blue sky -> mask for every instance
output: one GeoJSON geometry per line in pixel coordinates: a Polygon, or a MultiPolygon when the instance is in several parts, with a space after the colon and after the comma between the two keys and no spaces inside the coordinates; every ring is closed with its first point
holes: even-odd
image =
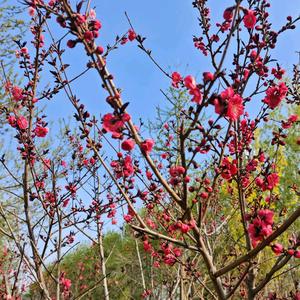
{"type": "MultiPolygon", "coordinates": [[[[200,36],[201,32],[197,23],[197,12],[192,7],[192,1],[180,0],[154,0],[150,1],[132,0],[94,0],[91,5],[96,7],[97,15],[103,25],[98,43],[104,46],[113,42],[116,35],[126,32],[129,26],[124,14],[125,10],[129,15],[136,31],[147,38],[145,45],[153,51],[153,55],[166,70],[177,70],[185,74],[201,75],[203,71],[209,70],[209,61],[193,47],[192,35],[200,36]]],[[[145,120],[155,116],[155,106],[164,104],[165,100],[159,89],[168,89],[170,81],[156,68],[141,50],[137,48],[136,43],[128,43],[112,53],[108,59],[108,68],[115,77],[116,84],[123,90],[124,101],[130,101],[129,111],[137,117],[141,117],[145,120]]],[[[106,95],[101,89],[96,72],[90,72],[89,75],[76,82],[73,86],[76,93],[88,106],[91,112],[97,114],[106,112],[110,109],[105,102],[106,95]]],[[[274,58],[278,59],[284,68],[291,70],[292,64],[298,61],[298,57],[295,51],[300,49],[299,39],[300,31],[298,27],[295,31],[288,31],[279,41],[277,48],[274,52],[274,58]]],[[[289,1],[273,0],[270,12],[275,31],[283,24],[287,15],[298,16],[300,12],[300,0],[289,1]]],[[[48,107],[49,118],[54,121],[59,117],[65,117],[73,114],[71,109],[62,93],[48,107]]],[[[86,63],[86,58],[81,47],[75,49],[68,52],[66,62],[73,66],[71,73],[75,74],[81,71],[86,63]]],[[[221,20],[224,9],[233,4],[234,0],[211,0],[211,7],[212,16],[217,17],[216,21],[221,20]]],[[[54,31],[57,37],[61,35],[58,31],[54,31]]]]}

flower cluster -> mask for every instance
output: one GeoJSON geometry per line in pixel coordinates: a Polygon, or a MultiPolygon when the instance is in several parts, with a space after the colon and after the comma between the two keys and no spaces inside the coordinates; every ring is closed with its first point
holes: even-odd
{"type": "Polygon", "coordinates": [[[107,132],[111,132],[112,133],[112,137],[118,139],[122,138],[122,132],[125,127],[125,123],[129,121],[130,119],[130,115],[126,113],[119,115],[115,115],[110,113],[103,115],[102,121],[103,125],[103,129],[107,132]]]}
{"type": "Polygon", "coordinates": [[[256,178],[255,182],[258,187],[261,188],[262,191],[269,190],[271,190],[275,188],[279,183],[279,175],[276,173],[272,173],[268,175],[263,179],[260,177],[256,178]]]}
{"type": "MultiPolygon", "coordinates": [[[[196,83],[196,81],[194,77],[190,75],[187,76],[183,79],[181,75],[177,72],[173,72],[171,76],[172,80],[172,86],[176,88],[178,88],[180,83],[182,83],[182,82],[189,92],[189,94],[193,96],[192,101],[193,102],[194,102],[197,104],[201,104],[203,96],[199,88],[196,83]]],[[[206,75],[206,79],[210,78],[211,80],[211,75],[206,75]]]]}
{"type": "Polygon", "coordinates": [[[237,174],[238,169],[237,168],[237,164],[236,160],[230,161],[228,157],[226,157],[222,160],[221,167],[221,175],[224,179],[229,180],[231,180],[233,176],[237,174]]]}
{"type": "Polygon", "coordinates": [[[125,178],[129,177],[134,174],[134,169],[131,156],[128,155],[124,157],[126,158],[121,157],[119,160],[115,160],[111,162],[111,166],[114,170],[115,176],[117,179],[121,178],[125,178]]]}
{"type": "Polygon", "coordinates": [[[188,76],[184,78],[184,84],[187,89],[188,89],[189,93],[189,94],[193,96],[192,101],[196,103],[197,104],[201,104],[202,98],[203,97],[201,92],[198,86],[197,85],[194,77],[190,75],[188,75],[188,76]]]}
{"type": "Polygon", "coordinates": [[[221,115],[225,114],[225,116],[229,118],[232,121],[236,121],[244,112],[243,98],[238,94],[234,92],[233,88],[229,87],[224,91],[220,94],[220,96],[214,99],[215,112],[221,115]]]}
{"type": "Polygon", "coordinates": [[[253,247],[257,247],[256,246],[259,242],[263,240],[271,234],[272,234],[273,230],[272,228],[274,223],[273,216],[274,218],[274,212],[268,209],[262,209],[257,212],[257,215],[252,221],[249,225],[248,228],[249,235],[251,239],[253,247]]]}
{"type": "Polygon", "coordinates": [[[286,96],[288,91],[288,89],[284,82],[282,82],[277,85],[275,84],[269,87],[266,92],[266,96],[263,101],[265,103],[272,109],[276,108],[286,96]]]}

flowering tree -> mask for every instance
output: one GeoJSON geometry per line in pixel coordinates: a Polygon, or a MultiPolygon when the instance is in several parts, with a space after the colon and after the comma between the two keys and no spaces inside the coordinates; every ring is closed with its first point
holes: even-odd
{"type": "MultiPolygon", "coordinates": [[[[295,66],[292,81],[289,85],[283,81],[284,70],[272,58],[272,51],[281,35],[294,28],[299,18],[288,17],[285,25],[275,31],[269,21],[269,0],[236,0],[230,8],[224,8],[223,19],[218,23],[213,23],[207,1],[199,0],[192,3],[199,14],[199,24],[203,34],[193,39],[194,45],[210,62],[212,70],[206,70],[197,81],[193,75],[183,75],[176,71],[170,75],[159,65],[144,45],[145,38],[137,34],[128,18],[130,28],[126,34],[116,38],[115,44],[106,49],[97,43],[101,24],[89,3],[79,2],[74,8],[68,0],[45,2],[41,0],[25,1],[32,19],[31,30],[33,37],[31,51],[20,41],[17,55],[27,83],[22,87],[13,85],[6,76],[5,85],[14,107],[6,112],[7,123],[16,130],[17,149],[23,169],[20,175],[10,170],[10,163],[3,156],[1,162],[22,193],[16,195],[22,201],[22,210],[17,216],[20,228],[20,235],[13,231],[4,208],[0,206],[0,214],[4,221],[3,232],[10,242],[10,246],[17,254],[18,274],[10,281],[14,287],[21,277],[34,280],[42,299],[82,299],[99,284],[103,285],[105,300],[109,298],[102,234],[103,227],[107,218],[116,225],[118,213],[122,215],[153,260],[154,267],[179,265],[177,279],[181,299],[197,298],[199,289],[203,299],[228,299],[234,297],[249,299],[261,299],[267,294],[270,300],[283,292],[271,286],[273,280],[295,270],[294,260],[300,257],[300,239],[297,229],[300,207],[294,199],[292,203],[282,203],[280,169],[280,155],[285,147],[289,129],[297,126],[298,115],[284,115],[276,121],[270,113],[279,109],[283,102],[292,107],[299,105],[299,70],[295,66]],[[155,143],[154,139],[141,134],[143,124],[138,125],[130,114],[130,104],[122,100],[121,89],[115,85],[113,75],[109,73],[109,54],[119,46],[129,42],[136,43],[169,80],[174,92],[185,94],[185,99],[179,103],[166,95],[173,105],[174,111],[156,133],[162,144],[155,143]],[[98,257],[102,274],[94,286],[75,292],[62,266],[63,257],[74,245],[75,235],[83,235],[99,247],[98,257]],[[45,99],[52,99],[57,93],[63,93],[74,108],[77,131],[66,128],[61,145],[43,143],[49,132],[46,116],[40,113],[39,108],[45,99]],[[75,95],[71,83],[93,70],[98,74],[99,81],[94,84],[103,88],[106,94],[107,110],[99,122],[75,95]],[[88,57],[87,69],[73,78],[68,77],[68,69],[72,67],[64,63],[65,43],[70,51],[76,51],[81,44],[85,50],[79,53],[88,57]],[[275,125],[266,138],[268,143],[258,143],[260,129],[265,122],[275,125]],[[41,87],[41,73],[49,71],[54,76],[54,83],[46,90],[41,87]],[[60,26],[65,34],[59,40],[53,35],[52,26],[60,26]],[[48,47],[45,42],[44,31],[51,42],[48,47]],[[31,218],[33,208],[37,214],[31,218]],[[233,68],[225,69],[230,62],[233,68]],[[113,158],[108,161],[107,152],[113,158]],[[55,262],[49,267],[48,260],[55,262]]],[[[140,263],[145,299],[155,292],[144,279],[142,260],[137,250],[137,259],[140,263]]],[[[295,181],[288,187],[293,199],[299,198],[298,178],[296,174],[295,181]]],[[[6,287],[4,295],[17,296],[20,290],[6,287]]],[[[288,292],[295,299],[300,296],[296,287],[288,292]]],[[[299,146],[299,139],[291,142],[299,146]]]]}

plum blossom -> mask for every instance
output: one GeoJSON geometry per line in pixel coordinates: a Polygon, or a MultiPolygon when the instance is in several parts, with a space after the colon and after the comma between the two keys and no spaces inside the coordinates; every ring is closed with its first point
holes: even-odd
{"type": "Polygon", "coordinates": [[[256,247],[257,244],[265,238],[269,236],[273,231],[272,227],[274,222],[273,220],[274,214],[274,212],[268,209],[262,209],[264,210],[259,210],[257,214],[257,217],[253,219],[252,223],[248,225],[248,230],[252,243],[253,247],[256,247]]]}
{"type": "Polygon", "coordinates": [[[19,129],[24,130],[28,128],[28,123],[27,119],[23,116],[19,116],[18,118],[17,116],[16,122],[19,128],[19,129]]]}
{"type": "Polygon", "coordinates": [[[277,85],[274,85],[268,88],[266,92],[266,96],[263,101],[264,102],[272,109],[276,108],[286,96],[288,91],[288,89],[284,82],[282,82],[277,85]]]}
{"type": "Polygon", "coordinates": [[[147,154],[149,154],[152,150],[154,145],[154,141],[151,139],[146,139],[145,141],[141,143],[141,147],[142,151],[146,153],[147,154]]]}
{"type": "Polygon", "coordinates": [[[251,10],[247,10],[247,11],[243,19],[244,24],[246,28],[251,29],[253,29],[254,28],[257,21],[255,14],[255,12],[251,10]]]}
{"type": "Polygon", "coordinates": [[[133,150],[135,145],[135,141],[132,139],[128,139],[124,141],[123,141],[121,145],[121,148],[125,151],[129,151],[133,150]]]}
{"type": "Polygon", "coordinates": [[[45,137],[49,131],[50,130],[46,127],[40,126],[38,125],[34,130],[35,133],[37,137],[45,137]]]}
{"type": "Polygon", "coordinates": [[[176,88],[180,87],[179,86],[179,84],[182,80],[182,78],[180,74],[181,73],[176,72],[173,72],[171,76],[172,78],[172,86],[176,88]]]}

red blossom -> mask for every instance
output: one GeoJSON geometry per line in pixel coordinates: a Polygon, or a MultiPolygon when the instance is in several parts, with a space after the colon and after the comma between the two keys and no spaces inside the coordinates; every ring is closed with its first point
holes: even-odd
{"type": "Polygon", "coordinates": [[[202,94],[198,88],[194,88],[196,89],[192,89],[188,92],[192,95],[193,95],[192,102],[194,102],[198,104],[201,104],[203,96],[202,95],[202,94]]]}
{"type": "Polygon", "coordinates": [[[229,87],[221,93],[219,98],[215,98],[213,102],[213,103],[215,107],[215,112],[219,114],[223,114],[226,110],[226,115],[230,120],[235,121],[244,113],[243,99],[240,95],[235,93],[232,87],[229,87]]]}
{"type": "Polygon", "coordinates": [[[281,80],[284,74],[285,74],[285,70],[280,68],[274,69],[276,68],[272,68],[271,74],[272,73],[276,79],[281,80]]]}
{"type": "Polygon", "coordinates": [[[23,100],[24,96],[23,97],[23,92],[22,88],[18,87],[19,86],[14,86],[13,88],[12,86],[11,92],[13,99],[13,100],[17,102],[23,100]]]}
{"type": "Polygon", "coordinates": [[[185,76],[184,83],[185,87],[189,90],[189,94],[192,95],[193,95],[192,101],[198,104],[200,104],[202,100],[202,94],[199,88],[198,88],[194,77],[190,75],[189,74],[186,78],[185,76]]]}
{"type": "Polygon", "coordinates": [[[188,224],[182,223],[180,225],[180,229],[182,233],[186,233],[190,230],[190,226],[188,224]]]}
{"type": "Polygon", "coordinates": [[[204,81],[207,82],[213,81],[215,77],[213,73],[209,72],[204,72],[203,75],[204,81]]]}
{"type": "Polygon", "coordinates": [[[201,198],[206,199],[208,198],[208,193],[206,192],[201,192],[200,195],[201,198]]]}
{"type": "Polygon", "coordinates": [[[36,135],[36,136],[41,137],[45,137],[49,131],[50,130],[46,127],[38,126],[34,129],[34,131],[36,135]]]}
{"type": "Polygon", "coordinates": [[[74,40],[68,40],[67,42],[67,46],[70,48],[74,48],[76,45],[76,41],[74,40]]]}
{"type": "Polygon", "coordinates": [[[127,114],[126,113],[121,116],[116,116],[110,113],[107,114],[102,117],[103,127],[107,132],[109,132],[113,133],[114,137],[119,138],[126,122],[130,120],[130,116],[127,114]]]}
{"type": "Polygon", "coordinates": [[[100,21],[98,20],[94,20],[90,22],[91,28],[92,26],[93,31],[97,31],[101,29],[102,27],[102,25],[100,21]]]}
{"type": "Polygon", "coordinates": [[[274,85],[268,88],[266,92],[266,96],[264,100],[263,101],[272,109],[276,108],[285,97],[286,97],[288,90],[287,86],[282,82],[277,85],[274,85]]]}
{"type": "Polygon", "coordinates": [[[223,18],[227,21],[228,21],[228,22],[232,20],[233,16],[233,8],[232,7],[225,9],[225,10],[223,14],[223,18]]]}
{"type": "Polygon", "coordinates": [[[65,277],[61,278],[60,283],[63,285],[64,289],[64,290],[68,290],[70,289],[72,284],[70,279],[64,278],[65,277]]]}
{"type": "Polygon", "coordinates": [[[294,123],[295,121],[296,123],[298,119],[298,115],[293,114],[289,116],[288,121],[294,123]]]}
{"type": "Polygon", "coordinates": [[[101,46],[97,46],[96,51],[97,54],[102,55],[104,52],[104,48],[101,46]]]}
{"type": "Polygon", "coordinates": [[[79,26],[85,23],[86,21],[86,16],[78,13],[77,15],[76,13],[76,19],[75,21],[78,26],[79,26]]]}
{"type": "Polygon", "coordinates": [[[261,178],[259,177],[255,179],[255,182],[258,187],[263,188],[264,184],[264,180],[261,178]]]}
{"type": "Polygon", "coordinates": [[[23,116],[19,116],[18,118],[17,116],[17,123],[18,127],[22,130],[24,130],[28,128],[28,123],[27,119],[23,116]]]}
{"type": "Polygon", "coordinates": [[[121,148],[125,151],[129,151],[133,150],[135,145],[135,141],[131,139],[130,139],[123,141],[121,145],[121,148]]]}
{"type": "Polygon", "coordinates": [[[127,214],[128,215],[124,215],[123,219],[124,217],[124,219],[127,223],[131,222],[131,221],[133,217],[131,215],[127,214]]]}
{"type": "Polygon", "coordinates": [[[34,16],[36,11],[33,7],[29,7],[28,12],[31,17],[33,17],[34,16]]]}
{"type": "Polygon", "coordinates": [[[249,224],[248,230],[252,243],[253,247],[256,247],[257,243],[261,241],[265,238],[269,236],[273,231],[272,227],[274,222],[273,220],[274,212],[268,209],[258,211],[257,218],[254,218],[251,224],[249,224]]]}
{"type": "Polygon", "coordinates": [[[94,35],[92,31],[86,31],[84,34],[84,39],[88,42],[92,42],[94,39],[94,35]]]}
{"type": "Polygon", "coordinates": [[[181,166],[174,166],[170,168],[169,172],[172,177],[175,177],[184,175],[185,171],[185,168],[181,166]]]}
{"type": "Polygon", "coordinates": [[[176,257],[180,257],[182,254],[181,250],[179,248],[175,248],[174,247],[173,252],[176,257]]]}
{"type": "Polygon", "coordinates": [[[149,154],[152,150],[154,145],[154,141],[151,139],[146,139],[145,141],[141,143],[141,148],[143,151],[144,152],[147,154],[149,154]]]}
{"type": "Polygon", "coordinates": [[[76,196],[77,188],[74,184],[70,183],[69,185],[65,186],[66,190],[68,190],[74,198],[75,194],[76,196]]]}
{"type": "Polygon", "coordinates": [[[180,87],[179,86],[179,84],[182,80],[182,79],[181,75],[177,72],[173,72],[171,76],[172,78],[172,86],[176,88],[180,87]]]}
{"type": "Polygon", "coordinates": [[[253,29],[255,26],[257,19],[256,20],[255,12],[251,10],[248,10],[245,15],[243,19],[244,24],[246,28],[251,29],[253,29]]]}
{"type": "Polygon", "coordinates": [[[113,167],[115,172],[115,175],[117,179],[124,177],[126,178],[130,176],[134,173],[134,168],[133,166],[131,157],[128,155],[123,159],[122,159],[114,161],[111,162],[111,167],[113,167]]]}
{"type": "Polygon", "coordinates": [[[147,252],[151,252],[152,248],[152,246],[149,242],[148,240],[145,240],[143,243],[144,250],[147,252]]]}
{"type": "Polygon", "coordinates": [[[235,160],[231,162],[230,161],[227,157],[222,160],[221,168],[222,166],[222,171],[221,175],[224,179],[229,180],[231,180],[234,175],[237,174],[237,169],[236,162],[235,160]]]}
{"type": "Polygon", "coordinates": [[[277,173],[273,173],[267,176],[267,183],[268,183],[267,187],[270,191],[271,190],[278,185],[279,181],[279,177],[277,173]]]}
{"type": "Polygon", "coordinates": [[[197,85],[196,84],[195,78],[193,76],[189,75],[185,77],[184,80],[185,87],[190,90],[196,89],[197,85]]]}
{"type": "Polygon", "coordinates": [[[243,99],[237,94],[230,98],[229,97],[228,104],[226,115],[230,120],[235,121],[244,113],[243,99]]]}
{"type": "Polygon", "coordinates": [[[276,255],[279,255],[283,253],[284,249],[285,248],[281,245],[282,244],[276,243],[271,247],[273,251],[276,255]]]}
{"type": "Polygon", "coordinates": [[[222,92],[221,91],[220,97],[221,95],[222,100],[227,100],[234,96],[235,93],[232,87],[230,87],[228,88],[222,92]]]}
{"type": "Polygon", "coordinates": [[[223,114],[224,110],[225,110],[225,106],[221,101],[220,99],[216,98],[213,101],[213,103],[215,108],[215,112],[218,114],[223,114]]]}
{"type": "Polygon", "coordinates": [[[9,115],[7,119],[7,120],[10,125],[10,126],[15,127],[16,127],[16,123],[17,125],[16,121],[16,117],[12,115],[9,115]]]}
{"type": "Polygon", "coordinates": [[[133,29],[129,29],[128,33],[128,37],[129,41],[131,41],[135,40],[137,35],[136,34],[134,30],[133,29]]]}
{"type": "Polygon", "coordinates": [[[260,218],[262,220],[268,224],[272,225],[274,221],[273,222],[274,212],[268,209],[264,209],[259,211],[258,210],[258,215],[260,218]]]}

